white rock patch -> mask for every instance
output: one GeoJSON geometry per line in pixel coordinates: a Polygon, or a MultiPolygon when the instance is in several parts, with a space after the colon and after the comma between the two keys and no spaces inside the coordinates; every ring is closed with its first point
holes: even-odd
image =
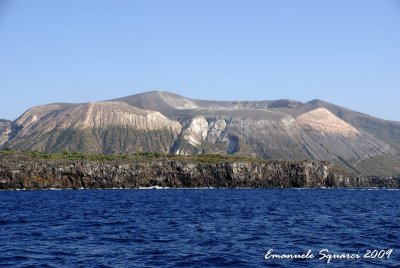
{"type": "Polygon", "coordinates": [[[202,142],[206,140],[209,126],[207,121],[206,120],[203,116],[199,116],[194,118],[193,118],[188,128],[183,131],[183,138],[188,141],[191,145],[196,146],[200,145],[202,142]]]}

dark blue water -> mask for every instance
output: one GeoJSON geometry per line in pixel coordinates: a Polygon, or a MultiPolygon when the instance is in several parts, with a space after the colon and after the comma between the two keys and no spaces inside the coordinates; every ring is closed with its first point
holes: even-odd
{"type": "Polygon", "coordinates": [[[0,191],[0,266],[77,267],[400,267],[400,190],[299,190],[284,190],[74,190],[52,191],[0,191]],[[310,259],[265,259],[265,254],[271,249],[278,254],[302,254],[310,250],[315,256],[310,259]],[[328,265],[317,252],[325,248],[331,253],[348,253],[361,255],[359,259],[332,259],[328,265]],[[363,255],[369,250],[382,250],[383,258],[366,259],[363,255]],[[390,255],[385,252],[394,249],[390,255]]]}

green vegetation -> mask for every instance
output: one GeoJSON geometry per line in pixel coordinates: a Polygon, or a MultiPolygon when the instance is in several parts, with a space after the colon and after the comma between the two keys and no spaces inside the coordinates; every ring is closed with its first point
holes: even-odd
{"type": "Polygon", "coordinates": [[[79,152],[71,152],[65,151],[62,153],[48,153],[36,150],[32,151],[25,151],[21,152],[13,151],[8,149],[6,150],[0,150],[0,156],[5,155],[17,154],[26,156],[34,158],[45,159],[61,159],[84,160],[105,161],[109,160],[122,159],[128,158],[128,155],[114,155],[92,154],[87,154],[79,152]]]}
{"type": "Polygon", "coordinates": [[[135,152],[128,155],[106,154],[100,154],[76,152],[65,151],[62,153],[48,153],[36,150],[32,151],[24,151],[22,152],[7,149],[3,150],[0,150],[0,156],[11,155],[21,155],[34,158],[43,159],[77,160],[104,161],[118,160],[122,159],[139,160],[151,160],[158,159],[163,160],[167,159],[183,161],[189,161],[203,163],[215,163],[238,162],[244,161],[249,162],[256,162],[265,161],[259,158],[242,156],[234,156],[218,154],[202,154],[185,156],[187,155],[175,155],[157,152],[135,152]]]}
{"type": "Polygon", "coordinates": [[[197,162],[210,163],[232,162],[253,162],[258,161],[256,162],[265,161],[262,159],[253,157],[241,156],[222,155],[220,154],[201,154],[197,155],[189,156],[190,159],[197,162]]]}
{"type": "Polygon", "coordinates": [[[10,155],[16,153],[12,150],[7,148],[5,149],[0,150],[0,155],[10,155]]]}

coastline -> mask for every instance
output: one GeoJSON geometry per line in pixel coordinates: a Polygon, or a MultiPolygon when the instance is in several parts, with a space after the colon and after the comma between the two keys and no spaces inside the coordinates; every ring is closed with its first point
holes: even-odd
{"type": "Polygon", "coordinates": [[[367,177],[351,176],[340,170],[327,161],[313,161],[309,160],[297,161],[271,161],[247,158],[218,156],[193,156],[189,157],[160,155],[154,156],[124,157],[109,157],[109,159],[94,160],[90,157],[79,159],[67,156],[61,157],[57,155],[32,155],[28,153],[9,152],[0,155],[0,189],[24,189],[28,190],[51,189],[113,189],[168,188],[172,189],[187,188],[226,188],[230,189],[239,188],[298,188],[400,188],[400,178],[367,177]]]}
{"type": "Polygon", "coordinates": [[[186,190],[194,190],[194,191],[198,190],[202,191],[203,190],[239,190],[237,191],[246,190],[306,190],[344,190],[351,191],[355,190],[364,191],[400,191],[400,188],[390,188],[380,187],[382,188],[376,187],[368,188],[364,187],[360,188],[336,187],[326,188],[327,187],[313,188],[238,188],[240,187],[232,188],[223,188],[207,187],[175,188],[166,187],[162,188],[146,187],[141,187],[137,188],[54,188],[32,189],[0,189],[0,192],[15,191],[23,191],[21,192],[28,191],[26,192],[35,191],[88,191],[117,190],[115,191],[121,190],[128,191],[132,190],[145,191],[171,190],[175,191],[186,190]]]}

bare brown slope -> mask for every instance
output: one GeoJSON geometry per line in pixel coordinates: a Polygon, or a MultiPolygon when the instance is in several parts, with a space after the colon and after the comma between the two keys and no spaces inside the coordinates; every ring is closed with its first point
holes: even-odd
{"type": "Polygon", "coordinates": [[[11,121],[2,119],[0,119],[0,146],[6,142],[9,138],[9,135],[11,131],[11,121]]]}
{"type": "Polygon", "coordinates": [[[340,118],[352,125],[360,131],[369,135],[390,145],[390,149],[381,154],[363,155],[351,165],[367,174],[380,175],[384,176],[400,175],[400,122],[384,120],[336,105],[320,100],[313,100],[308,103],[319,107],[323,107],[325,108],[340,118]]]}
{"type": "Polygon", "coordinates": [[[365,114],[348,109],[343,107],[320,100],[313,100],[308,103],[318,107],[323,107],[350,124],[359,129],[369,133],[377,138],[382,140],[388,143],[392,146],[400,150],[400,122],[384,120],[365,114]]]}
{"type": "Polygon", "coordinates": [[[137,151],[168,151],[171,143],[180,131],[180,124],[167,118],[158,112],[139,109],[125,103],[111,102],[98,102],[73,105],[61,108],[56,105],[49,105],[34,107],[25,113],[13,123],[16,132],[13,137],[6,142],[3,146],[21,150],[37,150],[53,152],[66,150],[111,153],[125,153],[137,151]]]}

